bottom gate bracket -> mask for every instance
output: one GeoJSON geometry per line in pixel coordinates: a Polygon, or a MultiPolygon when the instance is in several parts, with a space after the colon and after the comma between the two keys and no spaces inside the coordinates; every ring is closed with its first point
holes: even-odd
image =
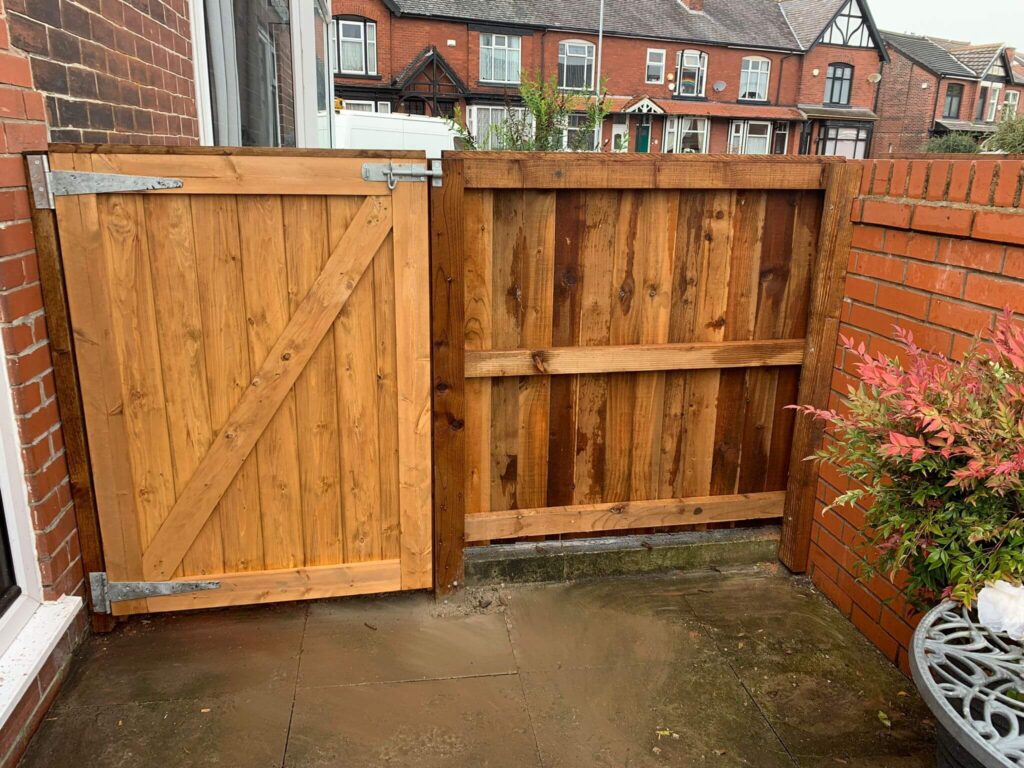
{"type": "Polygon", "coordinates": [[[218,581],[142,581],[110,582],[105,572],[93,572],[89,574],[93,609],[95,613],[111,614],[111,604],[115,602],[183,594],[200,591],[219,589],[222,583],[218,581]]]}

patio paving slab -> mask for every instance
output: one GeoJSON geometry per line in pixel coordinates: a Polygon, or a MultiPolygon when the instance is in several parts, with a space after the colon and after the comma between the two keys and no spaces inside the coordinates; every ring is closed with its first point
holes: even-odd
{"type": "Polygon", "coordinates": [[[565,584],[478,588],[440,604],[424,593],[221,611],[130,621],[111,636],[90,638],[51,713],[24,757],[23,768],[193,766],[396,768],[519,768],[699,766],[927,768],[934,765],[931,723],[913,687],[806,580],[777,575],[771,568],[615,578],[565,584]]]}

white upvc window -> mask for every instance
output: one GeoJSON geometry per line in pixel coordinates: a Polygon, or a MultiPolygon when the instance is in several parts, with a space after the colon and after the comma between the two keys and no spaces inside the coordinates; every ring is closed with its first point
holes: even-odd
{"type": "Polygon", "coordinates": [[[570,113],[568,117],[565,129],[563,133],[563,148],[578,151],[594,151],[598,148],[600,125],[598,125],[591,131],[587,129],[588,116],[584,113],[570,113]]]}
{"type": "Polygon", "coordinates": [[[666,120],[664,144],[664,151],[668,153],[687,154],[703,154],[708,152],[708,120],[704,118],[683,117],[669,116],[666,120]]]}
{"type": "Polygon", "coordinates": [[[998,115],[999,106],[1003,85],[1000,83],[991,83],[989,89],[989,98],[987,112],[985,118],[986,122],[994,122],[998,115]]]}
{"type": "Polygon", "coordinates": [[[747,57],[742,60],[741,69],[739,99],[749,101],[767,101],[768,95],[771,61],[762,57],[747,57]]]}
{"type": "Polygon", "coordinates": [[[1016,91],[1008,91],[1005,96],[1002,116],[1004,120],[1012,120],[1016,118],[1018,111],[1020,92],[1016,91]]]}
{"type": "Polygon", "coordinates": [[[733,121],[730,130],[729,154],[749,154],[754,155],[769,154],[772,131],[772,123],[768,121],[733,121]]]}
{"type": "Polygon", "coordinates": [[[625,114],[618,114],[613,117],[611,140],[611,147],[613,152],[628,152],[630,135],[629,132],[629,116],[625,114]]]}
{"type": "Polygon", "coordinates": [[[594,87],[594,71],[595,49],[594,45],[586,41],[574,40],[568,40],[559,42],[558,73],[558,87],[565,90],[593,91],[594,87]]]}
{"type": "Polygon", "coordinates": [[[467,108],[467,127],[476,141],[479,148],[491,150],[504,148],[497,128],[510,118],[517,120],[529,119],[526,109],[519,107],[508,108],[501,106],[472,105],[467,108]]]}
{"type": "Polygon", "coordinates": [[[705,93],[708,57],[705,52],[694,50],[685,50],[677,54],[678,84],[678,95],[692,97],[703,97],[705,93]]]}
{"type": "Polygon", "coordinates": [[[383,114],[390,114],[392,111],[392,106],[390,102],[386,101],[378,101],[376,104],[377,108],[377,112],[383,114]]]}
{"type": "Polygon", "coordinates": [[[516,84],[520,83],[521,59],[521,37],[501,34],[481,33],[480,38],[480,81],[490,82],[516,84]]]}
{"type": "Polygon", "coordinates": [[[790,129],[790,123],[786,121],[779,121],[774,124],[773,141],[771,151],[774,154],[778,154],[782,155],[787,154],[790,129]]]}
{"type": "Polygon", "coordinates": [[[367,112],[371,113],[375,112],[375,101],[344,99],[343,104],[344,110],[350,112],[367,112]]]}
{"type": "Polygon", "coordinates": [[[338,60],[340,73],[356,75],[377,75],[377,65],[376,25],[373,21],[343,19],[337,19],[339,50],[338,60]]]}
{"type": "Polygon", "coordinates": [[[663,84],[665,79],[666,50],[662,49],[648,49],[647,53],[645,82],[649,84],[663,84]]]}

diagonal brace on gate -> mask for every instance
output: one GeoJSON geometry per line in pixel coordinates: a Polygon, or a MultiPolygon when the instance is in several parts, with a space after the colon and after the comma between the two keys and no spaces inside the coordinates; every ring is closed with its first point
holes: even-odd
{"type": "Polygon", "coordinates": [[[164,581],[172,576],[301,373],[333,324],[392,228],[392,198],[373,196],[366,199],[346,232],[332,252],[324,268],[216,437],[143,555],[144,578],[164,581]]]}

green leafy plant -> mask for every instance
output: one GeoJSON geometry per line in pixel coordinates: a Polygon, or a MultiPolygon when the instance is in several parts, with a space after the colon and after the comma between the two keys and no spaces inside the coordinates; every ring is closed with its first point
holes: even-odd
{"type": "Polygon", "coordinates": [[[490,126],[488,137],[474,137],[468,129],[459,108],[449,124],[466,148],[479,149],[482,145],[491,144],[509,151],[590,151],[598,149],[593,138],[608,113],[606,92],[602,86],[598,94],[584,94],[559,89],[556,76],[547,80],[526,76],[519,88],[521,104],[506,100],[506,119],[490,126]],[[578,115],[577,122],[568,133],[568,141],[564,139],[572,115],[578,115]]]}
{"type": "Polygon", "coordinates": [[[881,355],[873,356],[851,339],[843,339],[843,347],[858,358],[857,371],[862,384],[851,389],[840,410],[799,409],[830,424],[834,436],[816,456],[853,481],[853,488],[837,497],[828,510],[860,502],[866,507],[865,567],[895,580],[898,572],[906,570],[908,595],[920,608],[946,596],[971,604],[982,586],[997,579],[1020,585],[1024,570],[1024,332],[1008,312],[997,321],[988,346],[977,341],[959,362],[928,354],[916,346],[910,333],[898,330],[896,335],[906,349],[907,365],[881,355]]]}
{"type": "Polygon", "coordinates": [[[985,142],[984,148],[988,150],[1002,152],[1010,154],[1024,154],[1024,115],[1011,119],[1006,119],[1001,122],[992,137],[985,142]]]}
{"type": "Polygon", "coordinates": [[[971,154],[978,153],[980,149],[978,142],[968,134],[954,132],[931,138],[928,143],[926,149],[927,153],[944,154],[971,154]]]}

